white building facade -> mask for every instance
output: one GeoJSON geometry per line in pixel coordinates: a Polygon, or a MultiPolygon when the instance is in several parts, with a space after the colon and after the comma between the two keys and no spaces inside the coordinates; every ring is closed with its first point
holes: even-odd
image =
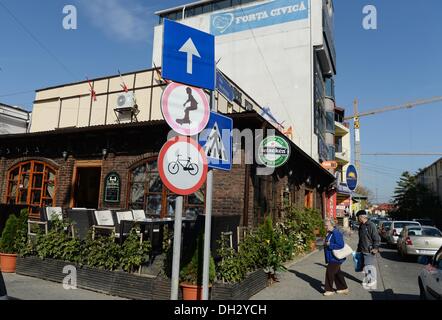
{"type": "MultiPolygon", "coordinates": [[[[249,0],[214,0],[210,1],[200,1],[186,5],[157,12],[160,18],[159,25],[154,28],[153,66],[161,66],[162,60],[163,20],[170,19],[212,34],[216,36],[216,59],[218,68],[253,97],[259,105],[270,110],[276,123],[282,130],[292,130],[291,139],[316,161],[334,160],[334,142],[326,137],[327,122],[330,135],[334,133],[334,109],[326,110],[326,96],[333,92],[333,78],[336,73],[336,62],[333,35],[333,4],[331,0],[275,0],[271,1],[249,0]]],[[[234,97],[237,103],[244,104],[240,97],[234,97]]]]}
{"type": "Polygon", "coordinates": [[[0,102],[0,135],[7,134],[26,133],[28,129],[30,118],[30,113],[27,111],[18,107],[7,105],[0,102]]]}

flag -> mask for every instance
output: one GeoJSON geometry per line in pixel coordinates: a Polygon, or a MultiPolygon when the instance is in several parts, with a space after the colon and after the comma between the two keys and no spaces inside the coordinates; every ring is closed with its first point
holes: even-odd
{"type": "Polygon", "coordinates": [[[93,88],[93,86],[89,79],[86,77],[87,80],[90,88],[91,96],[93,100],[93,101],[97,101],[96,93],[93,88]]]}
{"type": "Polygon", "coordinates": [[[171,81],[162,78],[162,75],[160,71],[159,70],[159,69],[155,64],[154,62],[154,67],[157,74],[157,75],[161,81],[163,81],[167,84],[171,83],[169,82],[171,81]]]}
{"type": "Polygon", "coordinates": [[[118,70],[119,75],[121,80],[121,84],[120,85],[124,91],[125,92],[127,93],[128,92],[128,88],[124,81],[124,80],[120,72],[120,70],[118,70]]]}
{"type": "Polygon", "coordinates": [[[284,130],[284,135],[288,136],[291,140],[293,137],[293,129],[291,125],[285,132],[284,130]]]}

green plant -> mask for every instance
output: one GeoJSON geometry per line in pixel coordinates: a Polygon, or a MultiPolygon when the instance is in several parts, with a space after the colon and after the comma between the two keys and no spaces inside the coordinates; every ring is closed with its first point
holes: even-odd
{"type": "Polygon", "coordinates": [[[151,249],[151,244],[147,241],[140,243],[140,240],[135,229],[132,229],[129,235],[123,244],[121,248],[121,252],[120,265],[124,271],[131,272],[135,270],[135,268],[139,267],[148,260],[151,249]]]}
{"type": "Polygon", "coordinates": [[[18,220],[16,243],[17,252],[22,255],[22,254],[26,253],[28,246],[28,209],[24,209],[19,212],[21,213],[20,214],[18,220]]]}
{"type": "Polygon", "coordinates": [[[120,266],[121,252],[120,247],[115,241],[114,234],[107,236],[99,236],[93,240],[90,234],[84,245],[84,248],[82,252],[82,263],[88,266],[106,270],[117,270],[120,266]]]}
{"type": "Polygon", "coordinates": [[[221,238],[222,239],[218,240],[219,245],[218,254],[221,260],[216,264],[216,270],[217,278],[223,282],[232,283],[237,283],[241,281],[245,278],[247,271],[247,266],[243,262],[241,255],[228,245],[229,240],[227,236],[221,234],[221,238]]]}
{"type": "Polygon", "coordinates": [[[0,252],[2,253],[9,254],[13,254],[17,253],[17,248],[16,244],[17,232],[19,226],[19,222],[18,218],[14,215],[10,215],[7,221],[0,240],[0,252]]]}
{"type": "MultiPolygon", "coordinates": [[[[189,284],[196,285],[202,285],[203,270],[203,266],[204,248],[203,234],[200,234],[197,240],[196,246],[192,257],[191,261],[183,267],[180,273],[180,277],[181,281],[189,284]]],[[[212,256],[210,256],[209,267],[209,283],[213,283],[216,277],[215,264],[214,260],[212,256]]]]}
{"type": "Polygon", "coordinates": [[[67,231],[70,224],[59,220],[53,220],[52,225],[47,235],[43,234],[40,230],[37,234],[37,237],[35,245],[35,253],[42,259],[49,258],[72,262],[75,263],[80,263],[81,261],[82,245],[79,239],[70,237],[67,231]]]}

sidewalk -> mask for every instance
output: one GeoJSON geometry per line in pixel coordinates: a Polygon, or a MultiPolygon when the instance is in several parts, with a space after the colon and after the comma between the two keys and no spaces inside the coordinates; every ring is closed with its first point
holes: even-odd
{"type": "Polygon", "coordinates": [[[110,296],[82,289],[68,290],[64,289],[62,284],[43,280],[35,278],[23,276],[15,274],[3,274],[9,298],[13,300],[17,299],[22,300],[127,300],[122,298],[110,296]]]}
{"type": "MultiPolygon", "coordinates": [[[[371,300],[375,297],[381,297],[384,291],[382,283],[378,278],[378,290],[371,292],[363,289],[362,284],[363,273],[355,273],[351,255],[342,266],[346,281],[350,291],[349,295],[335,295],[327,297],[323,296],[324,289],[323,286],[325,278],[325,267],[324,254],[323,250],[318,250],[288,267],[288,272],[283,272],[278,274],[279,281],[252,297],[251,300],[371,300]]],[[[347,234],[344,240],[354,249],[356,248],[357,238],[357,233],[347,234]]]]}

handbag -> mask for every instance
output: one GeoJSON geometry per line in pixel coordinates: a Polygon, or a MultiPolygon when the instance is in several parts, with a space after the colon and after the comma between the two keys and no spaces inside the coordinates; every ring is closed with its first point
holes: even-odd
{"type": "MultiPolygon", "coordinates": [[[[345,258],[353,253],[353,249],[347,244],[345,243],[343,248],[342,249],[338,249],[332,250],[333,255],[338,259],[341,260],[345,258]]],[[[332,237],[330,237],[329,242],[331,238],[332,237]]]]}
{"type": "Polygon", "coordinates": [[[345,258],[353,253],[353,249],[347,244],[346,245],[345,243],[344,248],[336,250],[332,250],[333,254],[336,258],[340,260],[345,258]]]}

